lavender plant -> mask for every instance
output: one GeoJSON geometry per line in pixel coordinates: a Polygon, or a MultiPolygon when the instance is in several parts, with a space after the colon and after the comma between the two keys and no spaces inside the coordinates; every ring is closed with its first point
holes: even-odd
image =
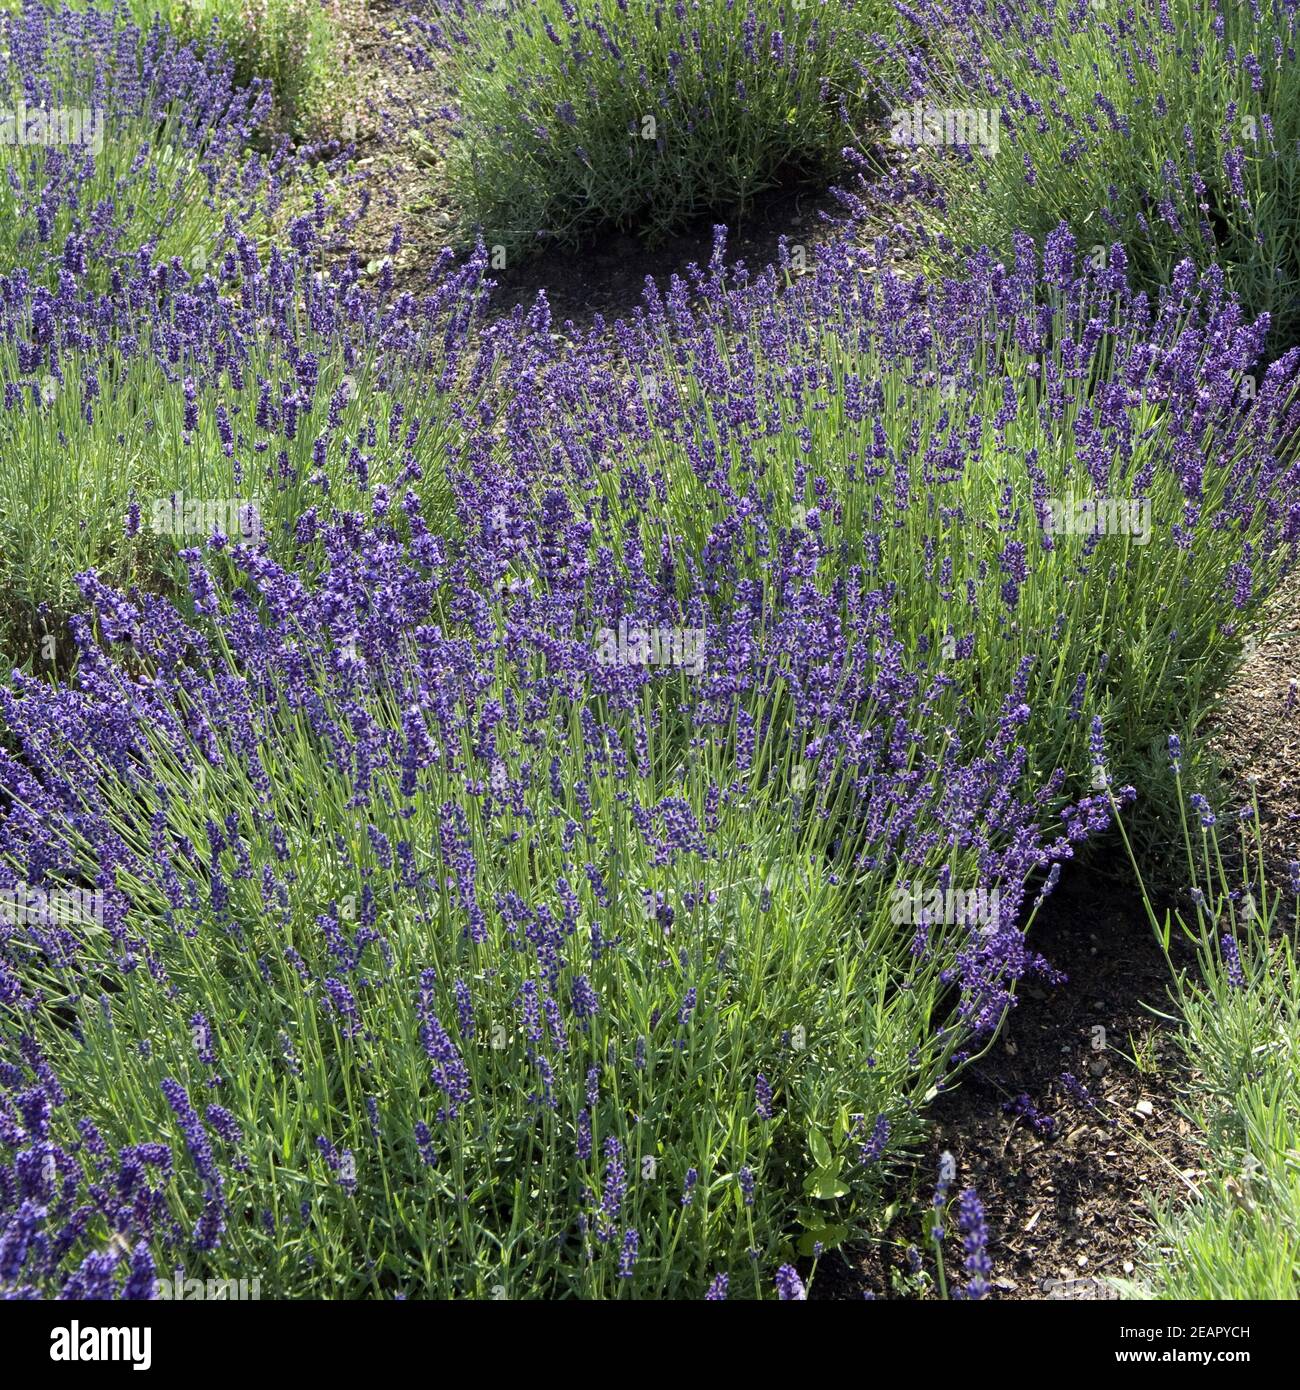
{"type": "MultiPolygon", "coordinates": [[[[993,4],[975,0],[955,4],[922,2],[898,7],[908,31],[902,55],[909,77],[890,92],[891,132],[936,179],[941,195],[936,230],[956,240],[1008,249],[1017,230],[1042,238],[1065,218],[1083,245],[1102,253],[1116,239],[1125,245],[1133,271],[1149,289],[1165,283],[1181,259],[1219,266],[1252,315],[1271,314],[1274,351],[1294,345],[1300,323],[1300,176],[1295,155],[1300,135],[1300,70],[1296,50],[1297,7],[1293,0],[1165,0],[1156,6],[1033,0],[993,4]],[[952,117],[968,110],[992,111],[997,139],[990,150],[955,128],[952,117]]],[[[867,64],[863,80],[881,81],[880,69],[867,64]]]]}
{"type": "Polygon", "coordinates": [[[1013,689],[1034,786],[1061,769],[1096,786],[1136,779],[1153,741],[1197,718],[1233,664],[1247,624],[1294,557],[1300,517],[1296,352],[1252,378],[1268,324],[1248,323],[1217,272],[1180,265],[1158,307],[1128,285],[1118,244],[1105,271],[1093,269],[1063,226],[1039,253],[1021,236],[1010,269],[981,252],[960,281],[903,281],[879,258],[844,245],[783,293],[777,269],[728,289],[718,242],[712,267],[615,330],[612,349],[596,334],[574,357],[530,366],[512,409],[507,469],[481,464],[478,491],[510,517],[534,504],[521,499],[576,476],[592,526],[612,552],[651,553],[738,600],[761,592],[784,607],[791,572],[812,582],[840,624],[856,620],[834,602],[859,582],[888,594],[899,647],[937,682],[936,718],[975,708],[991,729],[1013,689]],[[1093,717],[1104,720],[1111,763],[1100,769],[1090,742],[1093,717]]]}
{"type": "Polygon", "coordinates": [[[2,889],[15,904],[2,936],[5,1238],[18,1243],[3,1276],[11,1291],[66,1292],[86,1260],[113,1248],[198,1277],[259,1277],[268,1294],[700,1295],[719,1275],[759,1297],[802,1226],[808,1246],[830,1247],[871,1225],[888,1165],[915,1138],[922,1101],[988,1037],[1033,958],[1020,931],[1026,882],[1071,848],[1040,833],[1033,808],[1007,796],[1020,759],[1014,716],[984,753],[964,753],[929,718],[930,683],[907,675],[877,594],[858,592],[859,621],[807,643],[819,596],[806,582],[781,610],[718,601],[701,582],[685,597],[652,555],[613,571],[588,595],[574,566],[589,526],[551,497],[551,529],[531,548],[496,530],[462,551],[426,529],[415,498],[402,502],[410,541],[342,513],[323,533],[328,568],[309,585],[253,547],[238,547],[229,587],[188,551],[196,621],[187,625],[164,599],[123,596],[84,575],[91,615],[74,623],[81,654],[73,687],[20,677],[0,695],[0,717],[19,754],[0,753],[2,889]],[[699,675],[606,657],[598,637],[641,599],[668,625],[701,624],[709,634],[699,675]],[[997,914],[898,913],[899,892],[916,880],[993,889],[997,914]],[[789,776],[789,748],[807,738],[822,742],[822,774],[807,786],[789,776]],[[481,583],[506,548],[521,571],[505,586],[481,583]]]}
{"type": "Polygon", "coordinates": [[[1203,795],[1186,791],[1181,742],[1174,736],[1169,746],[1184,847],[1182,892],[1172,908],[1142,886],[1143,904],[1170,967],[1170,993],[1186,1077],[1182,1108],[1202,1152],[1190,1200],[1155,1204],[1155,1225],[1133,1277],[1119,1286],[1128,1297],[1169,1299],[1294,1299],[1300,1287],[1300,1185],[1295,1160],[1300,1128],[1300,981],[1295,962],[1295,933],[1300,921],[1300,863],[1292,862],[1283,874],[1267,861],[1257,803],[1230,815],[1214,811],[1203,795]]]}
{"type": "Polygon", "coordinates": [[[161,13],[174,33],[184,41],[226,52],[232,60],[236,82],[243,87],[265,78],[273,90],[275,106],[271,117],[275,125],[308,139],[339,132],[342,109],[352,98],[348,71],[349,49],[344,37],[345,24],[365,8],[354,0],[259,0],[254,4],[233,4],[228,0],[132,0],[132,7],[144,25],[154,13],[161,13]]]}
{"type": "Polygon", "coordinates": [[[261,240],[281,207],[284,151],[250,155],[246,147],[251,133],[265,117],[269,96],[257,86],[237,90],[229,65],[179,44],[159,20],[143,30],[131,22],[126,8],[60,9],[28,0],[19,11],[0,15],[0,271],[54,292],[63,273],[86,278],[103,293],[144,249],[165,262],[175,257],[190,266],[237,230],[261,240]]]}
{"type": "Polygon", "coordinates": [[[20,273],[0,278],[0,373],[4,394],[0,422],[0,571],[6,587],[3,645],[20,663],[46,670],[64,643],[67,616],[79,603],[73,575],[93,565],[108,578],[175,590],[176,551],[219,534],[234,540],[263,534],[276,553],[303,547],[319,509],[373,503],[410,486],[432,499],[447,490],[440,459],[493,369],[490,337],[471,353],[467,341],[485,290],[482,253],[456,268],[447,257],[433,268],[431,290],[421,298],[392,292],[390,267],[366,289],[355,254],[328,276],[318,270],[331,230],[323,197],[313,210],[289,222],[287,251],[275,247],[264,262],[252,237],[231,228],[196,265],[141,253],[123,267],[107,295],[87,289],[84,275],[64,270],[54,295],[20,273]]]}
{"type": "Polygon", "coordinates": [[[848,132],[846,121],[863,103],[853,61],[867,56],[869,34],[890,22],[889,8],[879,0],[746,0],[634,3],[625,0],[450,0],[414,26],[417,47],[450,73],[457,123],[449,171],[464,208],[487,242],[513,254],[545,242],[572,243],[606,229],[636,230],[653,239],[704,213],[743,210],[754,196],[784,177],[824,169],[837,156],[848,132]]]}

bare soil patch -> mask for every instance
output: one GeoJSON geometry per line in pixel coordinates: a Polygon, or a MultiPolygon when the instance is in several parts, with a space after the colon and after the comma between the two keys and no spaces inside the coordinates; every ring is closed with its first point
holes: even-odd
{"type": "MultiPolygon", "coordinates": [[[[994,1299],[1085,1299],[1115,1296],[1106,1279],[1128,1275],[1151,1228],[1151,1199],[1176,1200],[1194,1197],[1199,1175],[1195,1135],[1177,1109],[1179,1066],[1168,1014],[1168,968],[1140,909],[1110,881],[1081,867],[1064,878],[1035,932],[1035,945],[1068,979],[1057,987],[1030,986],[1010,1014],[997,1041],[930,1110],[931,1138],[917,1168],[923,1182],[933,1182],[943,1151],[954,1155],[957,1175],[953,1191],[973,1186],[984,1204],[988,1225],[994,1299]],[[1085,1100],[1063,1077],[1067,1075],[1088,1092],[1085,1100]]],[[[917,1245],[928,1268],[934,1262],[922,1243],[925,1206],[903,1203],[898,1220],[880,1244],[822,1261],[813,1296],[830,1298],[897,1297],[908,1270],[907,1245],[917,1245]]],[[[951,1231],[944,1252],[950,1284],[961,1282],[962,1251],[951,1231]]]]}

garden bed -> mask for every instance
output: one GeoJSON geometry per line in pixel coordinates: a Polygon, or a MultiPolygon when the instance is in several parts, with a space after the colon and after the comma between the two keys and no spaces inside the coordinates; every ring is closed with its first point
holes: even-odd
{"type": "MultiPolygon", "coordinates": [[[[1300,354],[1275,289],[1290,273],[1282,232],[1241,240],[1292,176],[1266,117],[1292,92],[1294,5],[1234,13],[1232,50],[1182,2],[1167,23],[1217,56],[1270,148],[1185,152],[1187,188],[1212,182],[1224,249],[1130,187],[1050,198],[1051,104],[931,142],[924,103],[1038,90],[1037,42],[1175,64],[1168,36],[1029,0],[963,22],[867,0],[629,5],[623,0],[466,0],[339,9],[333,31],[293,4],[270,8],[231,49],[153,16],[24,4],[5,23],[0,92],[103,103],[99,141],[0,143],[0,650],[0,1022],[0,1292],[28,1298],[151,1297],[160,1269],[256,1273],[266,1297],[1104,1299],[1186,1290],[1273,1297],[1297,1278],[1288,1161],[1299,1120],[1284,1061],[1300,1043],[1291,942],[1300,895],[1289,767],[1300,660],[1294,567],[1300,535],[1300,354]],[[1004,132],[1022,166],[970,183],[1004,132]],[[1248,1218],[1251,1256],[1225,1258],[1248,1218]]],[[[1075,154],[1136,176],[1111,146],[1168,114],[1140,85],[1075,154]]]]}

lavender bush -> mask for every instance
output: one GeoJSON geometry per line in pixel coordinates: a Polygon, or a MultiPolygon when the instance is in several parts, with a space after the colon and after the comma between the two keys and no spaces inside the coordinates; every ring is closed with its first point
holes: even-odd
{"type": "Polygon", "coordinates": [[[254,5],[226,0],[131,0],[133,9],[146,25],[153,14],[161,13],[174,33],[187,42],[224,51],[231,59],[237,84],[247,87],[259,79],[268,80],[274,95],[273,124],[309,139],[339,131],[343,109],[351,100],[350,48],[344,36],[347,23],[356,21],[364,7],[355,0],[258,0],[254,5]]]}
{"type": "Polygon", "coordinates": [[[471,351],[466,344],[484,293],[482,254],[457,267],[443,258],[424,297],[392,293],[390,268],[366,289],[355,254],[327,276],[318,269],[331,231],[323,198],[311,212],[289,221],[287,251],[275,247],[264,263],[251,236],[231,228],[197,264],[140,253],[115,273],[110,293],[88,290],[85,275],[64,270],[53,295],[22,273],[0,277],[0,537],[0,570],[6,589],[0,643],[21,661],[54,659],[78,599],[73,575],[92,564],[112,579],[169,587],[178,550],[222,534],[233,540],[260,535],[278,550],[309,530],[319,507],[345,506],[411,485],[430,497],[447,486],[438,459],[493,368],[490,342],[471,351]]]}
{"type": "Polygon", "coordinates": [[[869,53],[869,37],[892,19],[884,0],[742,0],[708,5],[660,0],[450,0],[414,26],[416,49],[450,73],[458,117],[449,170],[463,205],[487,242],[514,254],[544,242],[576,242],[605,229],[638,230],[653,239],[708,211],[742,211],[754,196],[783,177],[824,169],[851,135],[848,123],[865,105],[854,63],[869,53]]]}
{"type": "Polygon", "coordinates": [[[509,517],[561,476],[577,476],[594,530],[613,553],[654,554],[738,600],[761,591],[779,608],[790,602],[787,574],[805,576],[830,603],[858,582],[887,594],[900,647],[940,683],[936,717],[974,708],[992,728],[1006,690],[1020,690],[1023,735],[1035,781],[1059,769],[1101,784],[1088,743],[1092,717],[1102,717],[1112,746],[1111,781],[1136,780],[1147,748],[1197,717],[1231,668],[1247,627],[1293,557],[1300,530],[1297,351],[1259,371],[1267,321],[1248,323],[1217,272],[1180,265],[1158,307],[1128,285],[1118,244],[1105,271],[1093,270],[1064,226],[1049,237],[1043,255],[1022,235],[1010,269],[983,252],[970,260],[962,280],[901,280],[877,253],[840,246],[783,293],[777,268],[728,290],[718,243],[712,267],[615,330],[612,348],[598,333],[574,356],[531,364],[514,398],[508,469],[481,463],[479,493],[509,517]]]}
{"type": "Polygon", "coordinates": [[[1296,931],[1300,924],[1300,862],[1269,864],[1258,802],[1229,811],[1186,789],[1181,742],[1174,736],[1169,752],[1181,831],[1183,883],[1174,909],[1149,891],[1133,858],[1148,919],[1170,968],[1170,1006],[1180,1025],[1176,1037],[1189,1080],[1179,1105],[1201,1150],[1191,1200],[1153,1203],[1154,1228],[1138,1258],[1138,1271],[1119,1286],[1125,1297],[1212,1300],[1293,1300],[1300,1285],[1300,1179],[1294,1162],[1300,1133],[1300,983],[1295,956],[1296,931]]]}
{"type": "MultiPolygon", "coordinates": [[[[1275,351],[1294,345],[1300,320],[1300,160],[1300,69],[1296,49],[1298,10],[1294,0],[1165,0],[1159,5],[1124,6],[1047,0],[920,2],[898,7],[907,26],[903,54],[909,78],[890,93],[891,136],[910,136],[911,156],[938,179],[943,211],[937,226],[959,242],[1008,248],[1015,230],[1042,237],[1066,218],[1083,244],[1102,252],[1115,239],[1127,247],[1132,270],[1148,288],[1165,283],[1182,257],[1220,266],[1253,315],[1270,313],[1275,351]],[[979,148],[974,138],[942,150],[954,114],[969,109],[993,111],[1000,139],[993,150],[979,148]],[[917,107],[930,119],[927,130],[913,132],[900,119],[917,107]]],[[[880,67],[865,65],[864,78],[879,81],[880,67]]]]}
{"type": "Polygon", "coordinates": [[[72,688],[19,677],[0,697],[0,715],[21,756],[1,755],[3,890],[22,905],[3,932],[5,1194],[10,1225],[36,1232],[4,1271],[11,1288],[55,1293],[110,1237],[194,1278],[256,1273],[270,1294],[701,1294],[720,1271],[757,1296],[798,1227],[826,1248],[871,1225],[889,1160],[916,1136],[919,1105],[999,1020],[1015,981],[1034,964],[1019,929],[1025,882],[1071,848],[1042,837],[1032,808],[1007,795],[1022,757],[1013,709],[986,751],[963,753],[929,717],[934,683],[907,673],[878,593],[854,586],[858,620],[807,642],[821,599],[805,580],[779,611],[682,592],[654,555],[613,569],[589,596],[567,562],[590,528],[553,495],[550,532],[530,549],[500,533],[462,553],[428,530],[409,496],[399,530],[341,514],[322,535],[329,564],[312,586],[252,548],[239,548],[230,588],[188,552],[197,622],[187,626],[165,600],[123,597],[83,577],[94,619],[75,623],[82,659],[72,688]],[[596,634],[645,602],[664,625],[700,625],[708,632],[702,676],[604,658],[596,634]],[[912,881],[992,890],[999,909],[985,922],[896,911],[912,881]],[[824,744],[818,781],[792,776],[791,748],[811,737],[824,744]],[[505,545],[521,571],[515,583],[483,584],[505,545]]]}
{"type": "Polygon", "coordinates": [[[56,290],[60,273],[86,277],[102,293],[142,250],[166,262],[176,257],[191,268],[236,229],[261,240],[280,207],[285,153],[249,154],[246,142],[266,115],[269,95],[260,88],[236,89],[229,65],[179,44],[159,20],[144,29],[132,23],[125,7],[60,10],[29,0],[18,12],[0,15],[0,272],[56,290]]]}

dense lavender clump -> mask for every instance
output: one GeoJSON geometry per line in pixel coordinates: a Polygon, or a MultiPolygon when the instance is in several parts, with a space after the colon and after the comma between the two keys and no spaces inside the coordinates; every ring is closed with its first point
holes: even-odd
{"type": "Polygon", "coordinates": [[[190,266],[219,255],[221,243],[237,229],[260,236],[281,204],[290,160],[283,146],[265,154],[249,153],[249,138],[266,117],[270,96],[260,85],[237,89],[229,63],[177,42],[159,17],[146,30],[133,23],[124,5],[73,11],[26,0],[16,12],[0,14],[0,96],[9,130],[0,145],[0,273],[28,272],[52,290],[59,271],[92,279],[97,290],[107,289],[114,269],[125,271],[136,254],[146,249],[164,263],[175,256],[190,266]]]}
{"type": "MultiPolygon", "coordinates": [[[[216,1248],[244,1190],[266,1206],[274,1145],[287,1143],[308,1172],[315,1147],[344,1195],[382,1201],[369,1155],[412,1166],[437,1211],[453,1174],[523,1125],[554,1149],[550,1188],[530,1201],[530,1226],[543,1246],[589,1209],[592,1254],[609,1247],[612,1264],[559,1264],[556,1280],[672,1279],[661,1241],[635,1214],[653,1190],[630,1186],[629,1163],[650,1127],[672,1141],[682,1224],[704,1219],[703,1192],[731,1182],[774,1242],[789,1198],[762,1176],[800,1076],[835,1076],[909,1132],[905,1096],[930,1085],[962,1038],[993,1023],[1028,960],[1014,922],[1023,879],[1060,850],[1041,844],[1028,810],[1002,798],[1010,744],[973,760],[935,762],[920,785],[912,740],[857,756],[824,784],[838,813],[834,841],[771,777],[797,709],[781,692],[802,678],[788,660],[779,678],[763,648],[724,663],[730,619],[697,695],[649,670],[601,665],[590,634],[617,619],[614,589],[596,610],[538,569],[505,596],[472,582],[477,559],[444,551],[407,497],[408,540],[340,518],[321,530],[328,566],[311,587],[253,547],[232,552],[239,583],[224,593],[196,552],[190,560],[199,624],[188,627],[165,600],[115,595],[89,574],[81,581],[100,629],[76,619],[80,658],[75,688],[17,678],[0,711],[24,751],[0,770],[13,807],[3,825],[6,885],[93,883],[102,931],[37,910],[6,938],[3,967],[17,1027],[44,1035],[47,1009],[72,1008],[79,1032],[54,1039],[74,1095],[117,1040],[139,1109],[100,1116],[106,1128],[183,1144],[192,1159],[174,1178],[200,1216],[181,1244],[190,1261],[216,1248]],[[1003,885],[1007,928],[983,938],[941,920],[898,935],[885,896],[894,878],[948,864],[1003,885]],[[231,1050],[265,1058],[295,1089],[347,1070],[377,1102],[349,1120],[341,1092],[338,1134],[269,1137],[259,1080],[231,1050]],[[905,963],[910,987],[847,1037],[830,1023],[851,1005],[830,941],[859,941],[866,979],[905,963]],[[749,1112],[759,1069],[759,1124],[733,1157],[744,1182],[721,1177],[707,1141],[680,1147],[692,1127],[749,1112]],[[762,1017],[737,1017],[730,1007],[769,922],[780,925],[762,1017]],[[207,1125],[241,1159],[227,1168],[180,1082],[149,1080],[157,1066],[220,1090],[207,1125]],[[961,983],[960,1030],[927,1036],[924,1021],[949,977],[961,983]],[[236,1039],[220,1035],[232,990],[254,1008],[236,1039]],[[184,1037],[185,1047],[161,1055],[136,1028],[147,1017],[152,1037],[184,1037]],[[762,728],[762,746],[736,757],[737,726],[762,728]],[[795,1025],[809,1030],[804,1051],[787,1042],[795,1025]],[[652,726],[641,713],[647,698],[661,706],[652,726]],[[615,1099],[635,1094],[636,1123],[615,1099]],[[754,804],[769,822],[755,843],[754,804]],[[762,894],[746,880],[764,864],[762,894]]],[[[839,717],[870,708],[901,732],[923,688],[900,674],[890,682],[865,651],[839,717]]],[[[709,1223],[690,1244],[702,1264],[741,1257],[748,1235],[712,1202],[709,1223]]],[[[790,652],[795,629],[773,612],[772,651],[790,652]]],[[[294,1181],[276,1199],[293,1207],[312,1196],[294,1181]]],[[[646,593],[662,582],[639,570],[624,581],[646,593]]],[[[371,1257],[400,1268],[403,1240],[371,1257]]],[[[478,1257],[465,1248],[455,1258],[467,1280],[478,1257]]],[[[315,1197],[327,1223],[335,1197],[315,1197]]],[[[28,1136],[12,1135],[20,1165],[28,1136]]],[[[65,1098],[55,1117],[82,1111],[65,1098]]]]}
{"type": "Polygon", "coordinates": [[[453,72],[456,101],[451,175],[466,207],[487,241],[519,254],[540,245],[630,229],[657,237],[702,214],[740,209],[780,179],[824,168],[854,136],[870,96],[854,66],[875,51],[870,36],[893,25],[889,0],[748,0],[722,5],[643,0],[454,0],[430,19],[412,23],[412,52],[453,72]]]}
{"type": "Polygon", "coordinates": [[[1300,160],[1300,71],[1297,0],[1180,0],[1116,7],[1059,0],[921,0],[900,7],[905,35],[892,54],[907,81],[891,83],[879,63],[863,65],[864,78],[885,81],[893,139],[910,148],[911,174],[931,175],[945,215],[936,222],[958,241],[1008,248],[1017,229],[1043,238],[1063,217],[1100,256],[1114,239],[1125,243],[1134,271],[1148,287],[1165,283],[1184,255],[1204,267],[1220,264],[1252,314],[1270,313],[1274,351],[1295,345],[1300,327],[1300,160]],[[981,135],[953,120],[974,112],[988,113],[981,135]]]}
{"type": "Polygon", "coordinates": [[[0,566],[7,594],[0,610],[0,635],[11,652],[39,648],[44,633],[63,634],[66,617],[78,603],[73,575],[92,564],[109,580],[135,576],[155,589],[174,588],[177,551],[212,540],[264,539],[275,553],[309,553],[318,515],[362,499],[381,512],[387,498],[413,487],[435,507],[446,491],[442,460],[493,369],[493,334],[483,333],[470,348],[487,285],[482,251],[457,264],[448,252],[435,263],[425,294],[397,293],[382,275],[369,287],[355,254],[321,274],[333,228],[323,199],[290,223],[291,244],[264,257],[253,237],[232,225],[219,255],[198,265],[143,249],[114,267],[108,291],[97,290],[86,275],[62,271],[52,293],[22,269],[0,274],[0,566]],[[106,456],[117,460],[107,477],[97,463],[106,456]]]}
{"type": "MultiPolygon", "coordinates": [[[[1120,729],[1107,779],[1116,788],[1133,776],[1135,756],[1184,720],[1226,675],[1250,618],[1292,559],[1300,526],[1296,352],[1261,371],[1257,364],[1269,324],[1247,321],[1218,274],[1183,263],[1157,304],[1128,286],[1122,247],[1097,271],[1061,226],[1040,254],[1021,236],[1010,267],[983,252],[969,259],[962,280],[904,281],[886,267],[887,250],[834,249],[785,293],[776,271],[727,287],[719,247],[712,266],[615,329],[616,348],[595,336],[577,353],[549,362],[541,349],[510,409],[511,468],[472,479],[472,506],[523,520],[546,490],[576,477],[595,531],[690,577],[716,603],[803,610],[800,652],[818,651],[814,611],[859,624],[886,618],[899,653],[935,683],[928,697],[936,720],[972,708],[986,730],[1000,720],[1018,728],[1037,778],[1061,768],[1100,789],[1087,739],[1095,715],[1120,729]],[[860,600],[874,616],[850,616],[860,600]]],[[[838,746],[834,731],[813,741],[813,759],[838,746]]]]}

